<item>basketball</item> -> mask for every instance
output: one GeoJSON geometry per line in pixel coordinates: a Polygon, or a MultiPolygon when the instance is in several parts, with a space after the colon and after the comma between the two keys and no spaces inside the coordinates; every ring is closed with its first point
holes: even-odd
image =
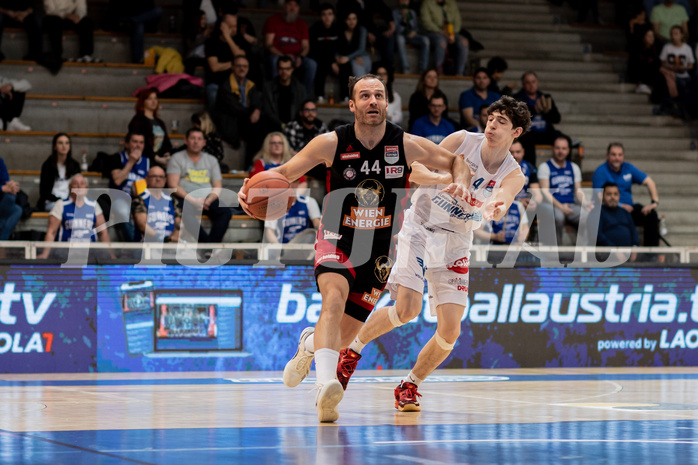
{"type": "Polygon", "coordinates": [[[246,188],[248,211],[256,218],[262,220],[275,220],[284,216],[295,202],[296,196],[294,190],[290,187],[291,183],[282,175],[275,171],[269,170],[255,175],[250,179],[245,187],[246,188]]]}

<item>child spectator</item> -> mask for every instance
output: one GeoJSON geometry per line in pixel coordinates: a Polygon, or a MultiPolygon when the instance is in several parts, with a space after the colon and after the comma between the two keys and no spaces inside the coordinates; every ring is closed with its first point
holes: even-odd
{"type": "Polygon", "coordinates": [[[691,79],[688,70],[693,69],[695,61],[691,48],[684,41],[684,34],[681,26],[672,26],[670,32],[671,42],[664,45],[660,55],[660,59],[662,63],[660,71],[665,78],[670,97],[675,99],[680,95],[684,95],[690,83],[691,79]]]}
{"type": "Polygon", "coordinates": [[[72,158],[71,138],[66,133],[58,133],[53,137],[52,146],[52,153],[42,165],[41,169],[39,191],[39,199],[37,203],[37,210],[42,211],[50,211],[59,199],[67,200],[69,196],[69,181],[72,176],[81,172],[80,164],[72,158]]]}

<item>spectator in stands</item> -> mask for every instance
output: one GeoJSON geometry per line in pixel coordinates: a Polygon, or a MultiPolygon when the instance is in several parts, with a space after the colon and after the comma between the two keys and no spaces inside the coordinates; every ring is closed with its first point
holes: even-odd
{"type": "Polygon", "coordinates": [[[309,31],[310,49],[309,55],[317,64],[317,68],[314,83],[314,91],[318,102],[324,103],[326,79],[331,72],[335,74],[339,73],[338,65],[336,65],[335,58],[337,51],[340,32],[340,28],[335,20],[335,8],[329,3],[324,3],[319,7],[320,20],[315,22],[309,31]],[[333,65],[337,69],[333,72],[333,65]]]}
{"type": "Polygon", "coordinates": [[[438,72],[434,69],[429,69],[421,74],[417,84],[415,92],[410,96],[409,105],[409,129],[410,131],[415,121],[421,117],[429,114],[429,99],[439,88],[438,72]]]}
{"type": "Polygon", "coordinates": [[[337,55],[335,59],[339,69],[340,98],[347,101],[349,97],[348,84],[350,76],[361,76],[368,73],[371,69],[371,60],[370,55],[366,48],[367,46],[367,29],[358,24],[358,17],[355,12],[349,11],[346,16],[341,19],[344,26],[343,31],[339,36],[337,55]]]}
{"type": "MultiPolygon", "coordinates": [[[[0,43],[1,43],[3,32],[5,25],[9,25],[12,27],[23,27],[26,31],[28,43],[28,52],[22,59],[32,61],[42,61],[42,48],[41,21],[39,15],[33,0],[0,0],[0,43]]],[[[0,61],[5,60],[5,55],[0,51],[0,61]]]]}
{"type": "Polygon", "coordinates": [[[132,63],[142,63],[144,60],[144,36],[146,27],[156,30],[158,21],[162,15],[162,8],[154,6],[154,0],[110,0],[107,17],[117,25],[122,25],[130,33],[132,63]]]}
{"type": "Polygon", "coordinates": [[[234,3],[229,3],[220,9],[228,14],[233,14],[237,15],[237,33],[233,36],[233,40],[243,51],[250,63],[250,68],[249,75],[252,80],[262,86],[265,80],[264,59],[263,45],[259,40],[256,35],[255,27],[250,19],[237,14],[238,10],[234,3]]]}
{"type": "Polygon", "coordinates": [[[276,77],[265,85],[265,91],[263,97],[263,110],[264,118],[268,124],[267,130],[280,130],[297,115],[301,107],[301,103],[306,99],[305,89],[302,84],[293,77],[294,72],[293,59],[288,56],[282,56],[276,61],[277,71],[276,77]]]}
{"type": "Polygon", "coordinates": [[[394,90],[394,72],[381,64],[375,68],[375,74],[379,76],[386,84],[388,101],[387,119],[392,122],[398,125],[401,125],[403,120],[402,107],[402,100],[400,94],[394,90]]]}
{"type": "MultiPolygon", "coordinates": [[[[57,242],[94,242],[98,235],[100,242],[109,243],[109,235],[106,228],[101,228],[105,223],[104,215],[99,204],[86,198],[88,184],[86,179],[79,173],[70,178],[69,185],[70,192],[68,200],[58,199],[50,212],[47,230],[44,241],[48,243],[57,242]]],[[[47,245],[37,257],[41,259],[48,258],[51,248],[47,245]]],[[[59,256],[67,255],[67,249],[61,249],[59,256]]]]}
{"type": "Polygon", "coordinates": [[[166,184],[166,173],[162,168],[155,166],[148,171],[146,178],[147,188],[144,192],[134,195],[131,207],[132,216],[135,224],[135,240],[139,242],[178,242],[179,238],[181,219],[182,214],[178,202],[174,201],[172,197],[162,191],[166,184]]]}
{"type": "Polygon", "coordinates": [[[199,66],[206,67],[205,41],[212,35],[214,29],[213,25],[208,25],[206,13],[202,10],[198,10],[198,15],[187,20],[192,23],[191,26],[186,27],[183,36],[183,62],[186,74],[194,75],[195,69],[199,66]]]}
{"type": "Polygon", "coordinates": [[[688,24],[689,18],[685,8],[683,6],[675,4],[675,0],[664,0],[663,4],[657,5],[651,10],[650,21],[653,24],[654,30],[660,40],[667,42],[671,40],[671,28],[675,26],[679,26],[682,32],[684,37],[688,37],[688,24]]]}
{"type": "Polygon", "coordinates": [[[390,68],[394,68],[395,34],[396,29],[391,9],[386,4],[383,0],[342,0],[338,5],[338,9],[337,13],[339,18],[346,18],[349,12],[353,12],[357,14],[358,22],[359,26],[364,27],[367,31],[367,48],[374,47],[379,50],[381,57],[381,61],[390,68]]]}
{"type": "Polygon", "coordinates": [[[602,201],[596,244],[600,246],[613,247],[626,247],[639,245],[639,237],[631,214],[625,209],[620,207],[619,203],[620,195],[619,187],[614,182],[607,182],[603,184],[602,201]]]}
{"type": "Polygon", "coordinates": [[[526,210],[531,211],[535,211],[542,202],[543,198],[540,188],[536,168],[524,159],[525,152],[522,144],[517,140],[510,146],[510,152],[520,166],[525,178],[525,183],[518,195],[514,198],[521,203],[526,210]]]}
{"type": "Polygon", "coordinates": [[[526,152],[525,159],[535,166],[536,153],[535,150],[535,145],[551,145],[556,138],[560,135],[559,131],[555,130],[554,125],[561,121],[561,116],[553,99],[549,94],[543,94],[539,89],[539,82],[536,73],[532,71],[527,71],[522,76],[522,89],[514,95],[516,99],[526,103],[531,115],[531,127],[529,131],[520,138],[526,152]]]}
{"type": "Polygon", "coordinates": [[[327,125],[321,120],[317,118],[317,107],[315,103],[312,99],[306,99],[302,104],[297,117],[288,123],[284,129],[283,134],[287,139],[291,149],[296,152],[300,151],[303,148],[314,138],[318,135],[329,132],[327,125]]]}
{"type": "Polygon", "coordinates": [[[428,35],[431,47],[435,55],[436,67],[441,70],[445,60],[447,48],[453,47],[455,52],[455,66],[454,75],[465,75],[469,52],[469,44],[467,39],[459,34],[461,27],[461,17],[456,0],[424,0],[421,7],[421,18],[423,26],[428,35]]]}
{"type": "Polygon", "coordinates": [[[2,122],[4,130],[9,131],[26,132],[31,130],[31,127],[23,123],[19,118],[22,113],[24,105],[26,93],[32,86],[26,79],[16,80],[0,76],[0,118],[2,122]]]}
{"type": "Polygon", "coordinates": [[[654,27],[648,20],[647,12],[642,5],[638,4],[630,5],[630,10],[628,15],[629,19],[627,25],[626,35],[628,48],[628,51],[632,53],[633,49],[639,46],[642,42],[646,31],[650,30],[654,31],[654,27]]]}
{"type": "Polygon", "coordinates": [[[128,128],[128,132],[141,134],[145,134],[145,144],[143,153],[153,163],[163,167],[167,166],[172,148],[171,142],[167,133],[167,127],[163,121],[157,116],[160,108],[157,89],[151,88],[143,90],[139,93],[135,109],[136,114],[129,123],[128,128]]]}
{"type": "Polygon", "coordinates": [[[287,139],[282,132],[271,132],[265,138],[261,150],[255,155],[253,167],[250,173],[250,177],[266,170],[280,166],[290,160],[294,154],[287,139]]]}
{"type": "Polygon", "coordinates": [[[539,234],[543,243],[549,246],[552,236],[548,228],[553,224],[548,221],[553,213],[557,245],[561,245],[563,229],[565,222],[578,230],[582,204],[587,208],[591,205],[585,203],[584,195],[581,189],[581,171],[578,165],[567,159],[571,149],[571,142],[569,138],[561,135],[554,140],[553,149],[553,156],[548,162],[541,164],[538,168],[538,177],[545,202],[540,206],[547,212],[541,212],[541,219],[545,218],[539,229],[539,234]]]}
{"type": "Polygon", "coordinates": [[[252,158],[261,144],[265,130],[261,117],[263,104],[262,94],[255,83],[248,79],[249,62],[245,56],[240,55],[234,58],[233,73],[223,82],[219,90],[216,106],[216,113],[217,123],[222,139],[230,144],[236,150],[240,148],[242,139],[246,142],[244,165],[243,169],[247,169],[250,165],[252,158]]]}
{"type": "Polygon", "coordinates": [[[217,95],[219,87],[228,79],[233,67],[233,60],[235,56],[245,55],[244,51],[236,43],[233,38],[237,32],[237,15],[233,14],[225,14],[220,19],[212,35],[205,43],[205,54],[207,63],[205,80],[206,84],[206,101],[208,113],[213,113],[217,100],[217,95]]]}
{"type": "Polygon", "coordinates": [[[186,149],[174,154],[167,167],[167,186],[176,191],[172,194],[177,198],[178,206],[182,209],[185,201],[194,207],[195,211],[202,212],[211,220],[211,228],[209,232],[205,232],[196,214],[192,215],[185,211],[182,220],[187,232],[196,238],[198,232],[198,241],[202,243],[215,243],[222,242],[232,215],[232,208],[220,206],[219,200],[222,188],[222,177],[218,161],[212,156],[201,151],[206,144],[204,134],[200,129],[192,128],[186,132],[186,149]]]}
{"type": "MultiPolygon", "coordinates": [[[[125,149],[109,157],[107,164],[107,169],[110,173],[109,188],[120,190],[131,196],[133,195],[133,185],[137,180],[144,180],[151,166],[150,159],[144,156],[145,135],[141,133],[129,132],[125,138],[125,149]]],[[[128,222],[119,222],[116,227],[122,242],[133,242],[135,230],[133,223],[128,222]]],[[[120,218],[130,218],[130,204],[117,201],[111,203],[110,218],[112,212],[117,212],[120,218]]]]}
{"type": "Polygon", "coordinates": [[[201,129],[204,134],[206,140],[206,144],[202,151],[213,156],[218,160],[223,172],[228,171],[222,167],[227,166],[223,163],[224,155],[224,150],[222,140],[216,131],[216,127],[208,112],[202,111],[192,115],[191,120],[193,127],[201,129]]]}
{"type": "Polygon", "coordinates": [[[611,182],[618,186],[620,193],[620,207],[632,214],[633,222],[638,226],[642,226],[644,230],[643,244],[647,247],[655,247],[659,245],[659,221],[656,210],[659,201],[657,187],[652,178],[631,164],[624,161],[624,148],[621,142],[612,142],[607,148],[606,162],[598,167],[595,171],[592,180],[593,189],[601,189],[607,182],[611,182]],[[646,206],[634,203],[632,196],[632,184],[642,185],[646,187],[652,202],[646,206]]]}
{"type": "Polygon", "coordinates": [[[478,126],[471,129],[471,132],[484,133],[485,131],[488,119],[487,110],[490,106],[488,104],[484,104],[480,106],[478,113],[478,126]]]}
{"type": "Polygon", "coordinates": [[[497,221],[492,221],[484,225],[484,227],[474,230],[475,237],[495,245],[521,244],[525,242],[529,232],[529,223],[525,207],[516,199],[511,205],[504,217],[497,221]]]}
{"type": "Polygon", "coordinates": [[[48,35],[51,46],[52,61],[62,62],[63,48],[62,39],[63,29],[76,30],[79,40],[79,57],[67,60],[85,63],[101,62],[101,59],[94,57],[94,22],[87,15],[87,7],[86,0],[44,0],[45,16],[43,20],[44,28],[48,35]]]}
{"type": "Polygon", "coordinates": [[[440,91],[436,91],[429,99],[429,105],[430,113],[416,120],[413,126],[411,133],[428,139],[437,144],[438,144],[446,137],[456,131],[454,127],[448,120],[442,118],[443,113],[447,107],[447,97],[440,91]]]}
{"type": "MultiPolygon", "coordinates": [[[[298,181],[291,184],[296,193],[296,200],[285,216],[277,220],[269,220],[265,221],[264,241],[268,243],[295,244],[314,244],[320,224],[321,213],[317,202],[313,197],[301,195],[302,190],[298,188],[298,181]]],[[[285,251],[284,258],[310,259],[315,252],[291,251],[285,251]]]]}
{"type": "Polygon", "coordinates": [[[661,62],[660,73],[664,76],[670,97],[674,99],[680,96],[685,96],[691,81],[689,70],[693,69],[695,61],[692,50],[689,45],[684,42],[684,35],[680,26],[673,26],[670,31],[671,42],[665,44],[661,51],[660,58],[661,62]]]}
{"type": "Polygon", "coordinates": [[[473,87],[461,93],[459,100],[459,109],[461,117],[461,128],[473,131],[478,127],[479,123],[476,112],[484,105],[488,106],[500,99],[500,95],[488,90],[491,81],[486,68],[480,67],[473,72],[473,87]]]}
{"type": "Polygon", "coordinates": [[[628,81],[637,84],[636,93],[651,94],[655,92],[657,85],[661,82],[662,76],[660,72],[661,63],[658,43],[655,39],[655,32],[651,29],[647,29],[640,44],[632,48],[629,54],[628,65],[628,81]]]}
{"type": "Polygon", "coordinates": [[[21,190],[18,182],[10,180],[8,170],[2,158],[0,158],[0,241],[8,240],[16,225],[19,221],[22,215],[22,208],[16,202],[16,194],[21,190]]]}
{"type": "Polygon", "coordinates": [[[57,200],[62,199],[67,200],[69,196],[69,180],[73,175],[82,173],[79,163],[72,156],[72,147],[70,137],[65,133],[59,133],[53,136],[52,147],[52,153],[42,165],[41,169],[39,191],[39,199],[37,203],[37,210],[42,211],[50,211],[54,206],[57,200]]]}
{"type": "Polygon", "coordinates": [[[427,69],[429,62],[429,55],[430,43],[428,37],[419,33],[419,19],[415,11],[410,8],[410,0],[399,0],[399,8],[393,10],[393,16],[396,27],[396,39],[402,72],[407,74],[411,73],[407,58],[406,44],[413,45],[419,49],[418,73],[420,73],[427,69]]]}
{"type": "MultiPolygon", "coordinates": [[[[292,68],[300,71],[307,96],[313,92],[313,84],[316,72],[317,64],[308,54],[310,49],[308,26],[304,20],[298,17],[300,7],[298,0],[284,0],[284,13],[279,13],[268,18],[264,26],[265,47],[269,54],[268,64],[270,76],[274,79],[277,75],[279,59],[283,56],[290,57],[292,68]]],[[[295,115],[295,111],[291,113],[295,115]]]]}
{"type": "Polygon", "coordinates": [[[490,84],[488,88],[489,91],[502,95],[512,95],[513,89],[516,85],[513,81],[505,86],[506,87],[500,89],[499,84],[503,77],[503,74],[508,70],[508,64],[504,58],[497,56],[490,58],[487,64],[487,71],[490,78],[490,84]]]}

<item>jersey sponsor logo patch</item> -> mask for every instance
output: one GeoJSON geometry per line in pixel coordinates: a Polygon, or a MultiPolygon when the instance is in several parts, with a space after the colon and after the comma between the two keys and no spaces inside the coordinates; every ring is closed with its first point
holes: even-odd
{"type": "Polygon", "coordinates": [[[370,304],[374,306],[378,303],[381,294],[381,290],[373,288],[372,289],[371,293],[365,292],[367,293],[364,293],[361,300],[370,304]]]}
{"type": "Polygon", "coordinates": [[[346,151],[346,152],[350,152],[354,151],[354,149],[352,145],[351,144],[347,146],[346,151]]]}
{"type": "Polygon", "coordinates": [[[351,215],[344,215],[343,225],[355,229],[365,230],[386,228],[392,225],[392,215],[385,215],[385,210],[383,207],[375,208],[351,207],[351,215]]]}
{"type": "Polygon", "coordinates": [[[360,207],[377,207],[384,197],[385,193],[385,189],[379,181],[372,179],[366,179],[359,184],[355,190],[355,196],[360,207]]]}
{"type": "Polygon", "coordinates": [[[469,260],[466,256],[462,258],[457,260],[453,263],[447,266],[448,269],[456,273],[461,274],[467,274],[469,271],[469,260]]]}
{"type": "Polygon", "coordinates": [[[631,181],[632,179],[632,174],[630,173],[626,173],[628,174],[624,174],[623,177],[624,181],[631,181]]]}
{"type": "Polygon", "coordinates": [[[316,261],[316,265],[320,264],[326,261],[332,260],[333,261],[341,261],[341,256],[338,254],[328,253],[330,254],[324,254],[318,257],[316,261]]]}
{"type": "Polygon", "coordinates": [[[392,165],[399,161],[399,146],[385,146],[384,151],[384,158],[385,162],[392,165]]]}
{"type": "Polygon", "coordinates": [[[357,174],[356,170],[355,169],[351,167],[347,167],[344,171],[343,173],[343,177],[347,180],[352,180],[356,178],[357,174]]]}
{"type": "Polygon", "coordinates": [[[360,152],[353,152],[349,153],[343,153],[340,155],[340,159],[343,160],[359,159],[360,157],[360,152]]]}
{"type": "Polygon", "coordinates": [[[390,271],[393,265],[393,260],[389,257],[384,255],[379,257],[375,261],[375,268],[374,273],[377,279],[382,283],[386,283],[388,278],[390,274],[390,271]]]}
{"type": "Polygon", "coordinates": [[[483,193],[484,196],[488,198],[492,195],[496,182],[495,180],[490,180],[487,185],[483,193]]]}
{"type": "Polygon", "coordinates": [[[388,179],[398,179],[402,177],[404,172],[404,166],[386,166],[385,169],[385,178],[388,179]]]}
{"type": "Polygon", "coordinates": [[[331,231],[325,230],[323,230],[323,239],[326,240],[340,240],[342,237],[342,235],[331,231]]]}

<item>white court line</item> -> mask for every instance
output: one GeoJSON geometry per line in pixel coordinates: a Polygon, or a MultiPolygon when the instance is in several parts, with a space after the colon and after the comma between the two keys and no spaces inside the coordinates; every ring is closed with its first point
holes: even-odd
{"type": "Polygon", "coordinates": [[[540,439],[492,439],[432,440],[400,441],[377,441],[372,443],[356,444],[314,445],[288,447],[284,446],[253,446],[188,448],[164,449],[147,448],[137,449],[98,449],[98,452],[109,453],[163,452],[192,452],[215,451],[251,450],[306,449],[317,449],[336,448],[376,446],[407,445],[460,444],[472,444],[511,443],[611,443],[646,444],[684,444],[697,445],[698,441],[674,440],[652,440],[630,439],[548,439],[542,438],[540,439]]]}
{"type": "Polygon", "coordinates": [[[450,462],[445,462],[433,460],[430,460],[418,457],[414,457],[403,455],[388,455],[387,458],[417,463],[425,465],[449,465],[450,462]]]}
{"type": "Polygon", "coordinates": [[[651,444],[698,444],[698,441],[672,440],[652,440],[630,439],[535,439],[484,439],[480,440],[472,439],[464,439],[460,440],[430,440],[408,441],[379,441],[372,443],[379,445],[394,445],[399,444],[406,445],[433,444],[437,443],[441,444],[472,443],[628,443],[651,444]]]}

